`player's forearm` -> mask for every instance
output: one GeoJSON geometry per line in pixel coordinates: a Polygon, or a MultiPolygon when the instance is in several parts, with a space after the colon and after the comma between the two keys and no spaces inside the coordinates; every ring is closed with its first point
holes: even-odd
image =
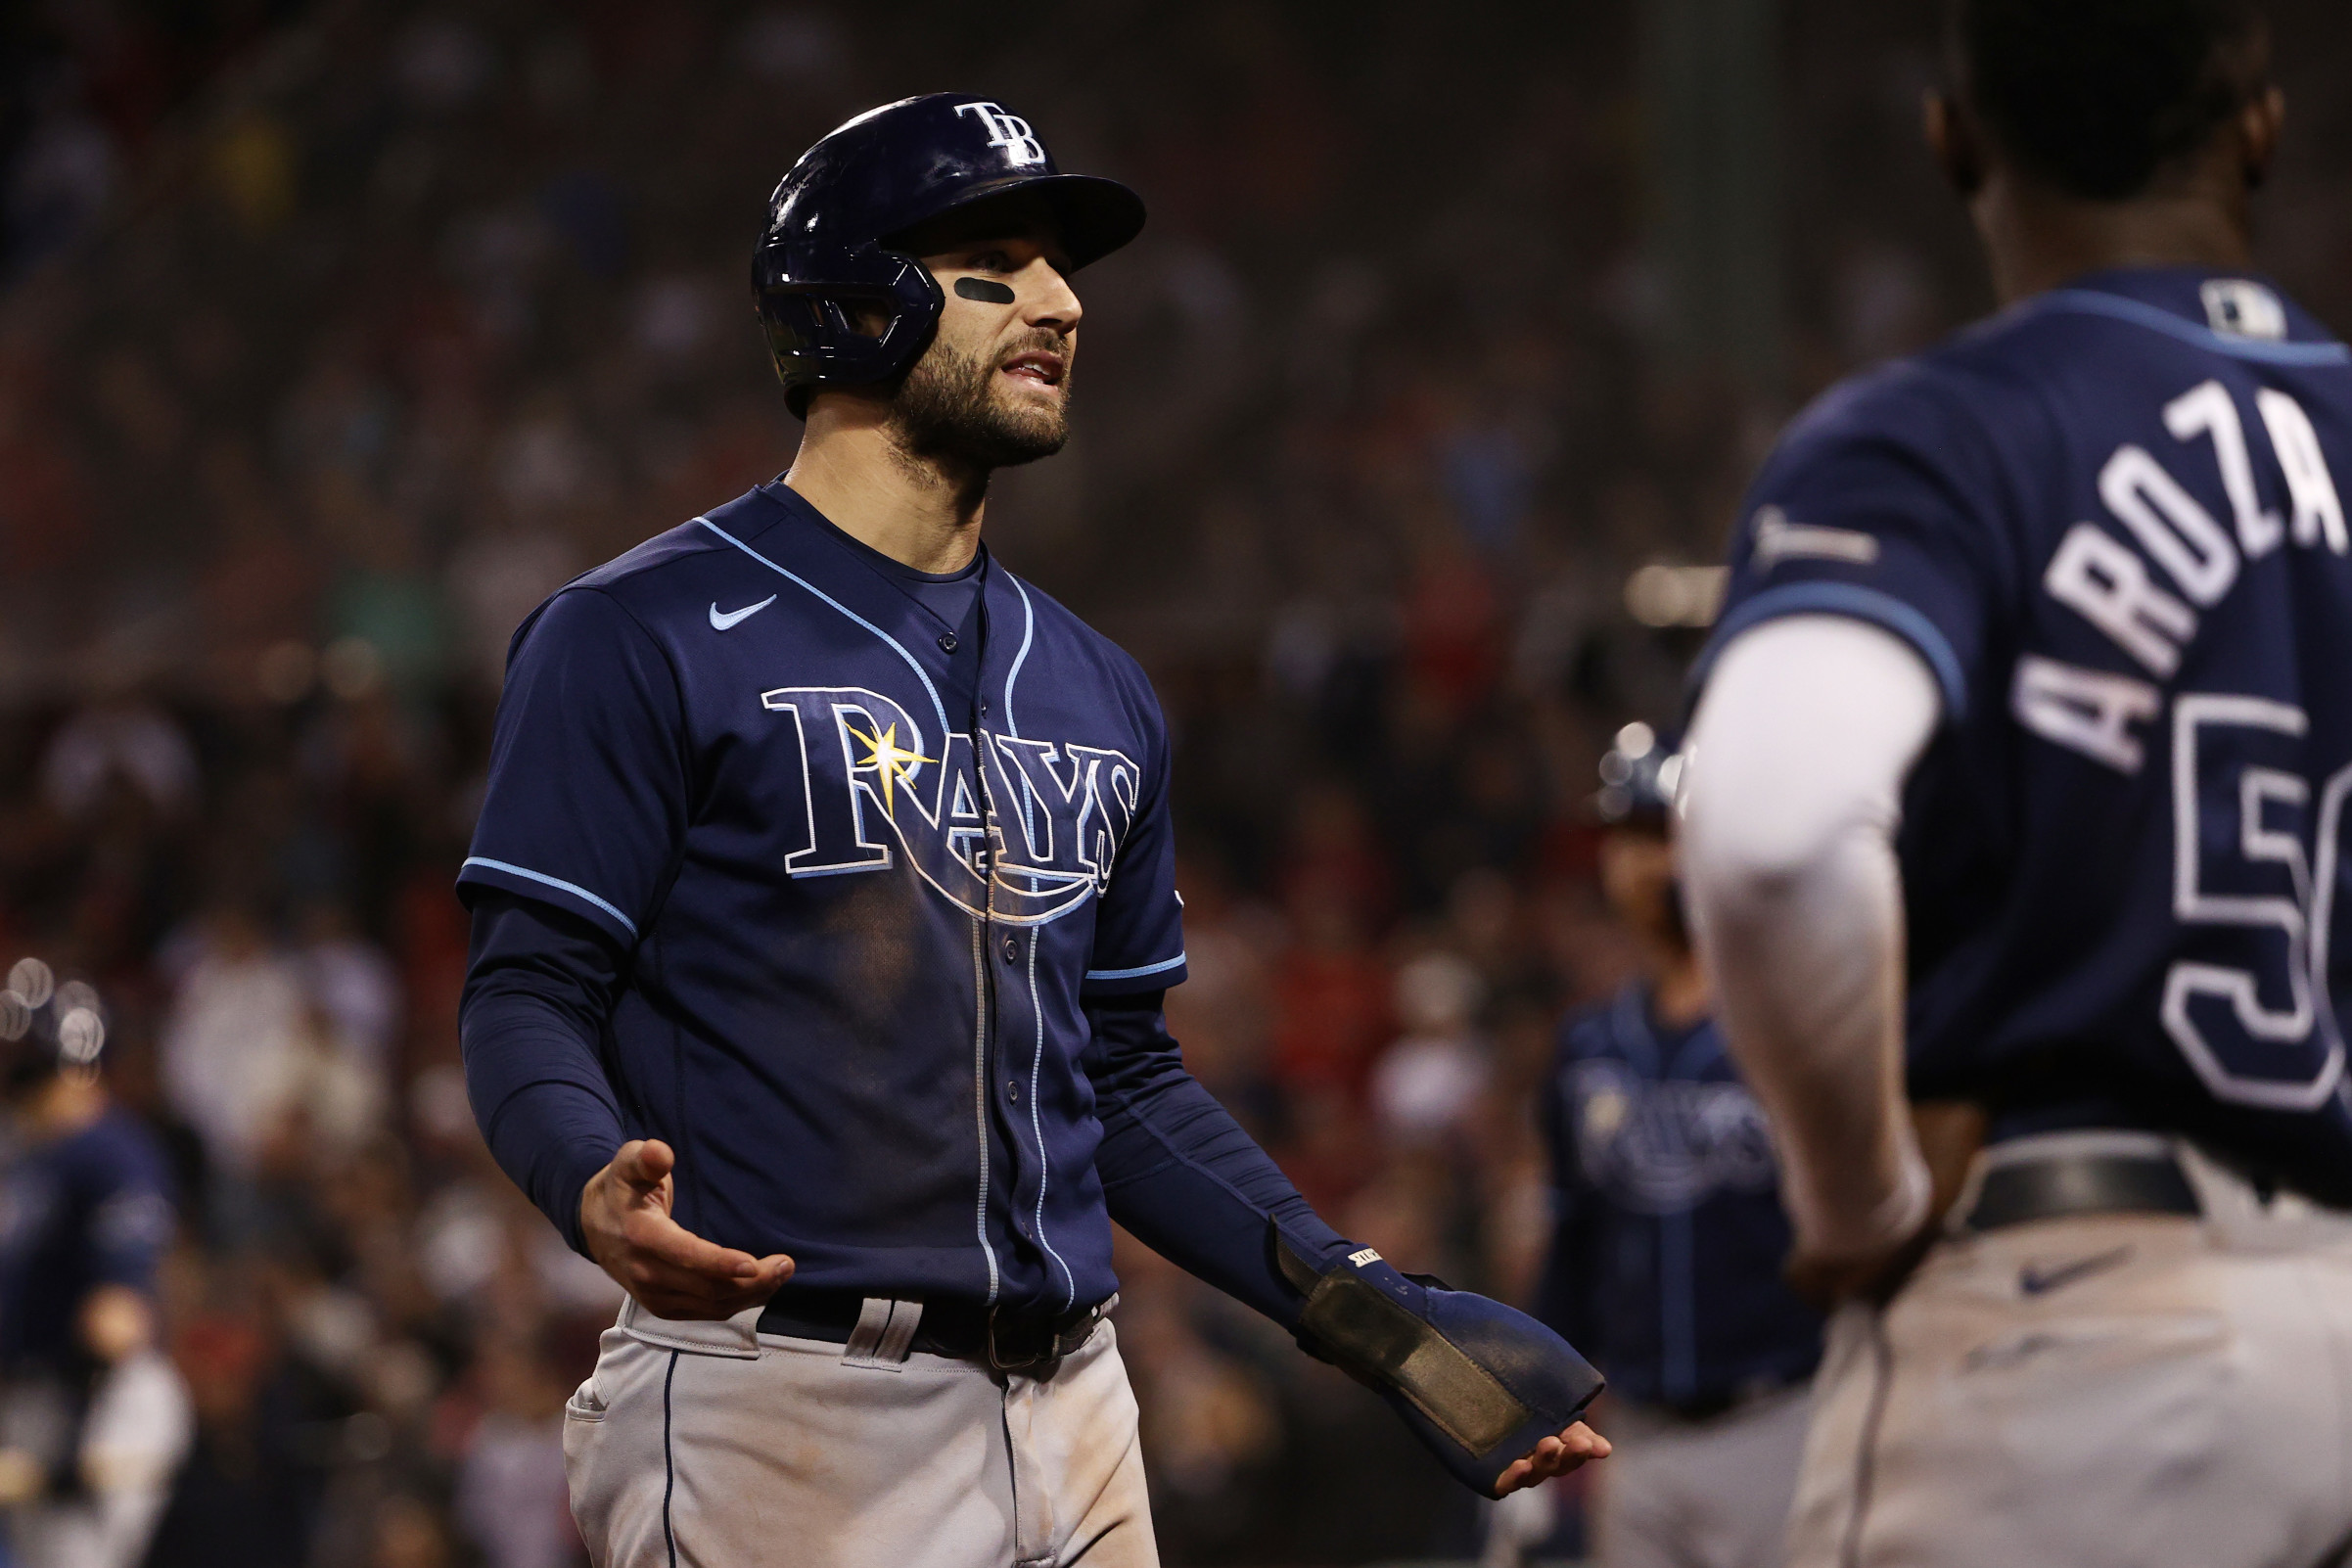
{"type": "Polygon", "coordinates": [[[587,1254],[579,1214],[580,1197],[589,1178],[606,1166],[626,1137],[608,1089],[586,1083],[577,1066],[576,1038],[547,1027],[548,1011],[522,998],[499,997],[467,1008],[463,1024],[468,1089],[482,1131],[496,1163],[556,1226],[574,1250],[587,1254]]]}
{"type": "Polygon", "coordinates": [[[1901,785],[1936,723],[1939,695],[1915,657],[1891,635],[1860,623],[1809,618],[1773,623],[1734,641],[1714,671],[1692,731],[1690,776],[1682,842],[1690,915],[1715,983],[1729,1047],[1777,1130],[1784,1162],[1783,1195],[1805,1250],[1827,1255],[1868,1252],[1915,1226],[1926,1206],[1928,1181],[1906,1112],[1903,1048],[1904,946],[1900,877],[1893,847],[1901,785]]]}
{"type": "Polygon", "coordinates": [[[1086,1059],[1104,1133],[1095,1162],[1111,1216],[1147,1245],[1209,1283],[1295,1330],[1304,1300],[1275,1264],[1270,1241],[1276,1227],[1319,1267],[1348,1250],[1348,1244],[1320,1220],[1269,1157],[1182,1065],[1176,1042],[1167,1035],[1158,992],[1087,1005],[1094,1039],[1086,1059]]]}
{"type": "Polygon", "coordinates": [[[578,1205],[584,1184],[626,1139],[617,1104],[598,1059],[594,1011],[610,989],[614,959],[599,939],[575,917],[502,894],[477,902],[469,974],[459,1016],[468,1094],[486,1142],[500,1167],[584,1256],[578,1205]]]}
{"type": "Polygon", "coordinates": [[[1734,1055],[1775,1126],[1784,1154],[1786,1202],[1807,1250],[1834,1254],[1870,1250],[1915,1222],[1922,1187],[1905,1110],[1900,968],[1900,922],[1889,853],[1858,831],[1803,876],[1772,883],[1692,880],[1703,943],[1722,955],[1714,967],[1725,1030],[1734,1055]]]}

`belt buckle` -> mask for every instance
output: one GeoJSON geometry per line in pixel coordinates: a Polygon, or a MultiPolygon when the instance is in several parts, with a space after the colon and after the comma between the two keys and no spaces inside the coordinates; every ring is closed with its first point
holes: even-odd
{"type": "Polygon", "coordinates": [[[985,1336],[989,1361],[992,1369],[1009,1372],[1028,1368],[1047,1360],[1058,1360],[1059,1334],[1052,1336],[1052,1355],[1032,1354],[1018,1359],[1007,1360],[1000,1351],[998,1334],[999,1307],[992,1306],[989,1310],[985,1336]]]}

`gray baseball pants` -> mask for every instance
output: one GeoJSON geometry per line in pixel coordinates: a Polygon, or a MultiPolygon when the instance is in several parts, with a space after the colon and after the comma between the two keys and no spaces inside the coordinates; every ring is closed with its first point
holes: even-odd
{"type": "Polygon", "coordinates": [[[1157,1568],[1158,1562],[1138,1444],[1136,1407],[1107,1320],[1080,1349],[1040,1374],[993,1372],[983,1362],[912,1352],[900,1360],[836,1344],[758,1333],[756,1311],[715,1324],[659,1319],[629,1301],[603,1339],[597,1367],[566,1407],[565,1446],[573,1509],[596,1568],[1157,1568]]]}
{"type": "MultiPolygon", "coordinates": [[[[2246,1182],[2181,1144],[2176,1147],[2201,1202],[2203,1217],[2114,1215],[2052,1220],[1942,1240],[1888,1309],[1848,1307],[1832,1321],[1791,1523],[1793,1568],[1982,1568],[1994,1564],[2062,1565],[2066,1568],[2318,1568],[2352,1562],[2352,1218],[2283,1193],[2265,1202],[2246,1182]]],[[[2144,1135],[2088,1132],[2020,1139],[1980,1155],[1978,1166],[2069,1147],[2113,1148],[2144,1135]]]]}
{"type": "Polygon", "coordinates": [[[1809,1426],[1810,1392],[1801,1386],[1780,1390],[1709,1419],[1693,1421],[1641,1406],[1621,1405],[1609,1410],[1604,1425],[1616,1452],[1595,1468],[1595,1559],[1602,1568],[1779,1568],[1784,1559],[1790,1505],[1809,1426]]]}

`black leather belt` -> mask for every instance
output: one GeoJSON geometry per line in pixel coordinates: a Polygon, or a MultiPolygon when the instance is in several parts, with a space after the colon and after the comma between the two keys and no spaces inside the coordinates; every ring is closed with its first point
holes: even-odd
{"type": "MultiPolygon", "coordinates": [[[[1060,1360],[1086,1343],[1117,1297],[1058,1314],[1016,1314],[955,1298],[925,1302],[908,1349],[935,1355],[983,1360],[998,1370],[1013,1370],[1060,1360]]],[[[848,1345],[867,1300],[861,1293],[827,1290],[787,1290],[772,1298],[757,1321],[758,1332],[848,1345]]]]}
{"type": "Polygon", "coordinates": [[[1986,1171],[1973,1204],[1959,1222],[1963,1229],[1982,1232],[2046,1220],[2096,1215],[2151,1214],[2196,1217],[2202,1214],[2201,1204],[2178,1160],[2171,1153],[2056,1152],[1997,1164],[1986,1171]]]}

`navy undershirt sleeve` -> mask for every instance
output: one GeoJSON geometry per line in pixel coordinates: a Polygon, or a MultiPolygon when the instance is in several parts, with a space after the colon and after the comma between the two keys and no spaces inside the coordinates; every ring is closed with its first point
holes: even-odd
{"type": "Polygon", "coordinates": [[[498,1165],[550,1220],[574,1249],[586,1255],[578,1212],[583,1187],[626,1139],[621,1113],[599,1055],[604,1020],[621,978],[622,953],[601,927],[555,904],[485,887],[473,892],[470,964],[459,1012],[467,1090],[480,1128],[498,1165]]]}
{"type": "Polygon", "coordinates": [[[1352,1247],[1317,1217],[1273,1161],[1189,1073],[1164,1021],[1162,990],[1086,998],[1091,1039],[1084,1063],[1094,1087],[1103,1134],[1095,1162],[1111,1217],[1164,1257],[1294,1331],[1305,1301],[1279,1271],[1272,1245],[1275,1228],[1318,1270],[1329,1268],[1352,1247]]]}

